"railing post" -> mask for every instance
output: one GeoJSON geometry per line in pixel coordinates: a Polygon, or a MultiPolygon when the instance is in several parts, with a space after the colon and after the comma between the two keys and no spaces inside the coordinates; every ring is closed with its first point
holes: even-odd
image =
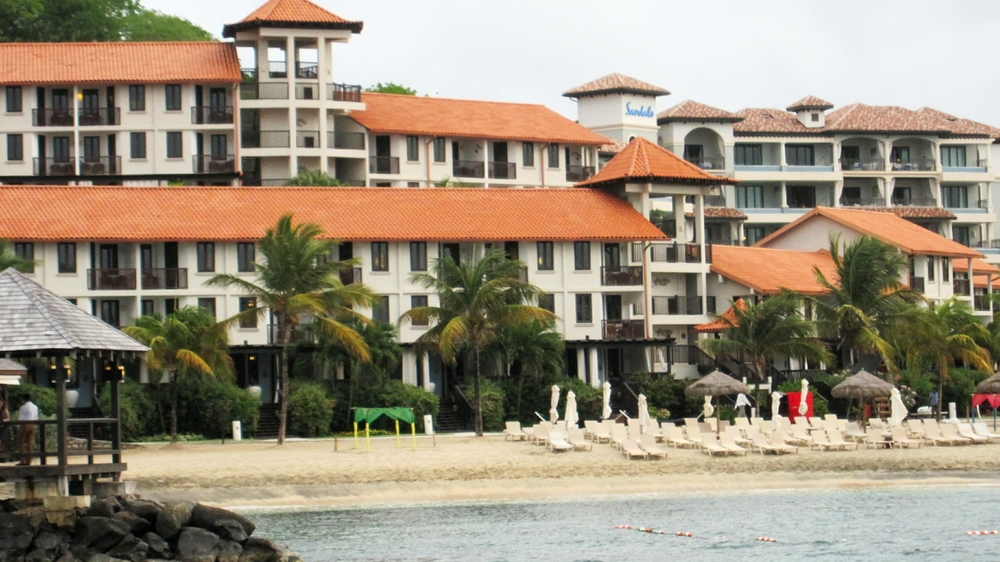
{"type": "Polygon", "coordinates": [[[112,452],[112,462],[117,464],[121,462],[121,422],[120,399],[120,384],[121,371],[113,369],[111,373],[111,408],[114,419],[114,422],[111,430],[112,452]]]}
{"type": "MultiPolygon", "coordinates": [[[[65,358],[61,355],[56,358],[56,367],[55,371],[56,381],[56,415],[58,466],[66,466],[68,463],[66,447],[67,418],[66,404],[65,400],[66,388],[67,368],[65,364],[65,358]]],[[[44,427],[42,432],[44,435],[44,427]]]]}

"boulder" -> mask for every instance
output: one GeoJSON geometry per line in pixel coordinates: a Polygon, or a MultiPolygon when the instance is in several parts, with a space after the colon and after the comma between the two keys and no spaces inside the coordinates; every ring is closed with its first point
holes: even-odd
{"type": "Polygon", "coordinates": [[[180,533],[177,543],[177,557],[186,562],[215,562],[218,553],[219,537],[207,530],[195,527],[186,527],[180,533]]]}
{"type": "Polygon", "coordinates": [[[31,546],[34,536],[35,528],[32,524],[29,516],[17,513],[0,513],[0,550],[22,551],[26,550],[31,546]]]}
{"type": "Polygon", "coordinates": [[[57,559],[55,553],[52,551],[41,549],[37,549],[28,553],[24,558],[24,562],[53,562],[57,559]]]}
{"type": "Polygon", "coordinates": [[[105,554],[99,553],[95,553],[84,559],[84,562],[125,562],[123,560],[111,557],[105,554]]]}
{"type": "Polygon", "coordinates": [[[72,553],[67,551],[67,552],[57,559],[56,562],[81,562],[79,558],[72,553]]]}
{"type": "Polygon", "coordinates": [[[130,531],[133,535],[139,536],[147,532],[152,530],[152,524],[146,519],[132,512],[123,510],[114,514],[114,518],[122,521],[129,525],[130,531]]]}
{"type": "Polygon", "coordinates": [[[281,562],[283,551],[269,540],[255,537],[250,537],[243,546],[243,550],[239,558],[239,562],[281,562]]]}
{"type": "Polygon", "coordinates": [[[121,542],[106,553],[109,556],[134,562],[142,562],[146,559],[149,548],[147,543],[130,534],[124,538],[121,542]]]}
{"type": "Polygon", "coordinates": [[[132,498],[123,501],[124,509],[129,512],[144,518],[152,524],[156,523],[157,517],[163,506],[157,502],[132,498]]]}
{"type": "Polygon", "coordinates": [[[222,521],[236,521],[242,526],[245,534],[248,538],[254,532],[255,526],[251,521],[242,516],[227,510],[215,507],[197,504],[192,510],[190,525],[203,528],[218,533],[217,529],[222,521]]]}
{"type": "Polygon", "coordinates": [[[220,540],[218,548],[218,553],[217,562],[238,562],[243,549],[239,542],[228,540],[220,540]]]}
{"type": "Polygon", "coordinates": [[[63,544],[68,542],[68,537],[59,533],[45,531],[38,533],[34,540],[33,545],[36,549],[49,550],[53,550],[63,544]]]}
{"type": "Polygon", "coordinates": [[[104,552],[117,544],[129,534],[129,525],[122,521],[107,517],[86,516],[80,519],[76,526],[76,532],[72,541],[74,545],[96,551],[104,552]]]}
{"type": "Polygon", "coordinates": [[[180,531],[184,527],[188,525],[194,504],[190,502],[180,502],[165,506],[160,512],[157,518],[155,530],[158,535],[168,540],[173,539],[180,531]]]}
{"type": "Polygon", "coordinates": [[[219,520],[210,530],[217,534],[223,539],[236,542],[241,544],[246,541],[249,535],[245,531],[245,527],[238,521],[231,519],[219,520]]]}
{"type": "Polygon", "coordinates": [[[89,516],[105,517],[110,518],[123,508],[115,496],[107,496],[94,500],[87,512],[89,516]]]}
{"type": "Polygon", "coordinates": [[[169,545],[167,541],[155,533],[149,532],[140,537],[148,546],[148,554],[154,556],[164,559],[168,559],[171,557],[171,553],[169,545]]]}

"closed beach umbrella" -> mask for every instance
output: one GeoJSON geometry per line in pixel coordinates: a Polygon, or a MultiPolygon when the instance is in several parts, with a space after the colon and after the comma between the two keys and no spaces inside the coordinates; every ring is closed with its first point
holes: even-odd
{"type": "Polygon", "coordinates": [[[647,399],[644,394],[638,394],[638,416],[640,429],[641,433],[646,433],[651,419],[648,410],[647,399]]]}
{"type": "Polygon", "coordinates": [[[906,407],[902,400],[899,390],[896,388],[892,388],[891,393],[891,405],[890,424],[893,426],[899,426],[908,414],[906,407]]]}
{"type": "Polygon", "coordinates": [[[771,398],[772,420],[780,418],[780,401],[783,394],[780,392],[776,391],[771,393],[771,398]]]}
{"type": "Polygon", "coordinates": [[[558,421],[559,417],[558,409],[557,408],[559,400],[560,394],[560,389],[556,384],[551,387],[552,392],[550,406],[550,420],[553,425],[558,421]]]}
{"type": "Polygon", "coordinates": [[[573,391],[569,391],[567,395],[565,415],[565,420],[567,425],[567,429],[576,427],[579,420],[577,409],[576,396],[573,391]]]}
{"type": "Polygon", "coordinates": [[[704,399],[703,411],[703,415],[706,420],[711,417],[715,413],[715,409],[711,402],[713,398],[710,396],[705,396],[704,399]]]}
{"type": "MultiPolygon", "coordinates": [[[[997,373],[978,384],[975,392],[978,394],[1000,394],[1000,372],[997,373]]],[[[994,407],[994,430],[997,430],[997,409],[994,407]]]]}
{"type": "Polygon", "coordinates": [[[603,383],[603,398],[602,419],[607,419],[611,417],[612,412],[610,404],[611,394],[611,384],[607,381],[603,383]]]}
{"type": "Polygon", "coordinates": [[[807,397],[808,389],[808,381],[802,378],[801,385],[800,399],[798,407],[798,412],[800,416],[805,416],[808,411],[807,397]]]}
{"type": "MultiPolygon", "coordinates": [[[[719,371],[713,371],[687,387],[684,392],[688,396],[719,396],[734,395],[742,393],[749,394],[750,390],[745,384],[719,371]]],[[[716,408],[716,416],[720,416],[720,410],[716,408]]],[[[721,425],[717,424],[717,434],[721,425]]]]}
{"type": "Polygon", "coordinates": [[[861,410],[863,415],[865,403],[872,398],[881,397],[891,397],[892,391],[895,387],[891,384],[865,371],[861,370],[833,388],[830,393],[837,398],[857,399],[861,404],[861,410]]]}

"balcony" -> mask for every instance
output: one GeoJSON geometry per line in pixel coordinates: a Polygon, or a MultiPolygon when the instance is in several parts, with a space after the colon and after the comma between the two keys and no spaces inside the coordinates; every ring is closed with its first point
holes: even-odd
{"type": "Polygon", "coordinates": [[[953,294],[957,296],[971,296],[972,294],[970,281],[967,279],[953,279],[953,294]]]}
{"type": "Polygon", "coordinates": [[[271,179],[249,178],[244,177],[241,181],[241,185],[250,187],[271,186],[271,187],[284,186],[291,180],[287,178],[283,179],[271,179]]]}
{"type": "Polygon", "coordinates": [[[978,158],[974,160],[975,165],[966,167],[964,158],[957,162],[942,162],[942,169],[944,172],[957,173],[983,173],[987,171],[988,167],[988,160],[985,158],[978,158]],[[959,165],[952,165],[954,164],[961,164],[959,165]]]}
{"type": "Polygon", "coordinates": [[[716,300],[714,296],[707,297],[707,312],[703,312],[702,299],[700,296],[662,296],[658,297],[652,297],[652,315],[692,315],[715,314],[716,310],[716,300]]]}
{"type": "Polygon", "coordinates": [[[287,65],[286,61],[269,61],[268,66],[268,70],[269,78],[273,79],[278,78],[287,78],[287,65]]]}
{"type": "Polygon", "coordinates": [[[489,162],[489,179],[516,179],[516,167],[514,163],[504,162],[489,162]]]}
{"type": "Polygon", "coordinates": [[[842,171],[849,172],[885,171],[885,160],[882,158],[841,158],[840,160],[842,171]]]}
{"type": "Polygon", "coordinates": [[[327,85],[327,99],[334,101],[352,102],[361,103],[361,85],[340,84],[334,83],[327,85]]]}
{"type": "Polygon", "coordinates": [[[601,266],[601,282],[602,286],[634,286],[643,284],[643,270],[642,266],[601,266]]]}
{"type": "Polygon", "coordinates": [[[320,131],[300,131],[296,131],[296,146],[299,148],[320,148],[320,131]]]}
{"type": "Polygon", "coordinates": [[[339,278],[344,285],[348,285],[356,283],[358,284],[362,283],[362,268],[350,268],[339,271],[339,278]]]}
{"type": "Polygon", "coordinates": [[[134,290],[136,287],[136,269],[88,269],[88,290],[134,290]]]}
{"type": "Polygon", "coordinates": [[[289,86],[287,82],[255,82],[242,84],[240,88],[240,99],[245,100],[285,100],[289,99],[289,86]]]}
{"type": "Polygon", "coordinates": [[[863,197],[850,197],[842,196],[840,199],[840,206],[847,207],[857,206],[864,207],[886,207],[885,199],[881,197],[871,197],[867,198],[863,197]]]}
{"type": "Polygon", "coordinates": [[[193,106],[191,109],[192,124],[234,124],[234,108],[231,106],[193,106]]]}
{"type": "Polygon", "coordinates": [[[645,339],[645,325],[644,320],[602,320],[602,338],[609,341],[626,340],[641,340],[645,339]]]}
{"type": "Polygon", "coordinates": [[[369,173],[378,174],[400,174],[399,161],[399,157],[383,156],[369,156],[369,173]]]}
{"type": "Polygon", "coordinates": [[[117,175],[121,174],[121,156],[101,156],[99,157],[84,157],[80,162],[80,176],[94,176],[117,175]]]}
{"type": "Polygon", "coordinates": [[[317,79],[318,63],[306,62],[296,62],[296,78],[303,79],[309,79],[313,80],[317,79]]]}
{"type": "Polygon", "coordinates": [[[685,158],[688,162],[705,170],[725,170],[725,159],[722,155],[717,157],[685,158]]]}
{"type": "Polygon", "coordinates": [[[79,113],[79,126],[83,127],[92,126],[112,126],[120,124],[120,108],[115,107],[111,108],[93,108],[81,109],[79,113]]]}
{"type": "Polygon", "coordinates": [[[905,206],[928,207],[936,207],[937,203],[934,198],[930,197],[894,196],[891,199],[892,206],[905,206]]]}
{"type": "MultiPolygon", "coordinates": [[[[297,329],[293,330],[290,336],[290,343],[316,343],[315,333],[310,330],[305,329],[300,325],[297,329]]],[[[268,345],[280,345],[280,334],[282,326],[278,324],[267,324],[268,341],[268,345]]]]}
{"type": "Polygon", "coordinates": [[[655,243],[650,245],[650,261],[656,263],[711,263],[712,259],[712,248],[710,244],[706,244],[705,261],[702,260],[701,249],[701,245],[694,243],[689,244],[671,243],[655,243]]]}
{"type": "Polygon", "coordinates": [[[241,148],[286,148],[290,147],[290,132],[286,130],[284,131],[241,131],[241,148]]]}
{"type": "Polygon", "coordinates": [[[193,155],[193,173],[224,174],[235,173],[235,155],[193,155]]]}
{"type": "Polygon", "coordinates": [[[915,291],[921,293],[925,293],[925,281],[924,277],[920,277],[912,275],[910,275],[909,280],[909,287],[915,291]]]}
{"type": "Polygon", "coordinates": [[[154,268],[141,270],[141,289],[146,290],[185,289],[188,289],[187,268],[154,268]]]}
{"type": "Polygon", "coordinates": [[[295,83],[295,98],[299,100],[320,100],[320,86],[318,82],[316,83],[295,83]]]}
{"type": "Polygon", "coordinates": [[[72,176],[76,175],[75,164],[75,158],[70,158],[66,157],[60,158],[34,158],[34,175],[39,176],[72,176]]]}
{"type": "Polygon", "coordinates": [[[365,150],[365,134],[360,132],[328,132],[328,146],[336,149],[365,150]]]}
{"type": "Polygon", "coordinates": [[[72,127],[74,124],[74,110],[69,108],[55,109],[33,109],[33,126],[62,127],[72,127]]]}
{"type": "Polygon", "coordinates": [[[485,163],[480,161],[455,160],[453,166],[453,174],[456,177],[471,178],[485,178],[485,163]]]}
{"type": "Polygon", "coordinates": [[[704,206],[709,207],[726,207],[727,203],[725,197],[720,195],[715,195],[713,196],[704,196],[703,201],[704,206]]]}
{"type": "Polygon", "coordinates": [[[931,157],[925,157],[908,161],[899,161],[891,163],[891,171],[936,171],[936,160],[931,157]]]}
{"type": "Polygon", "coordinates": [[[243,84],[252,84],[258,82],[258,72],[256,68],[241,68],[242,81],[243,84]]]}
{"type": "Polygon", "coordinates": [[[991,301],[992,303],[991,295],[974,295],[974,310],[978,312],[988,312],[992,311],[991,301]]]}
{"type": "Polygon", "coordinates": [[[582,182],[592,177],[595,173],[595,168],[592,166],[568,165],[566,167],[566,180],[570,182],[582,182]]]}

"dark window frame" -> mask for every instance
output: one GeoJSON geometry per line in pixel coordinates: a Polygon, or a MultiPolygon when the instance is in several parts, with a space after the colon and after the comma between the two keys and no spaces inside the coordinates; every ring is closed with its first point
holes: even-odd
{"type": "Polygon", "coordinates": [[[550,169],[560,169],[560,162],[559,145],[554,143],[547,146],[547,152],[548,150],[546,167],[550,169]]]}
{"type": "Polygon", "coordinates": [[[950,258],[942,257],[942,280],[946,282],[951,281],[951,262],[950,258]]]}
{"type": "Polygon", "coordinates": [[[942,167],[967,167],[967,151],[965,145],[942,145],[940,148],[940,155],[942,163],[942,167]]]}
{"type": "Polygon", "coordinates": [[[182,86],[179,84],[167,84],[164,86],[165,102],[165,111],[182,111],[182,86]]]}
{"type": "Polygon", "coordinates": [[[592,294],[588,293],[575,294],[575,301],[576,305],[575,318],[577,324],[593,324],[593,301],[592,294]]]}
{"type": "Polygon", "coordinates": [[[428,262],[427,259],[427,245],[426,241],[411,241],[409,245],[410,259],[410,271],[416,271],[423,272],[427,271],[428,262]]]}
{"type": "Polygon", "coordinates": [[[8,86],[5,88],[6,104],[6,113],[15,114],[23,113],[23,90],[21,86],[8,86]]]}
{"type": "Polygon", "coordinates": [[[534,142],[522,142],[522,167],[531,168],[535,166],[534,142]]]}
{"type": "Polygon", "coordinates": [[[815,166],[815,146],[808,144],[785,144],[786,154],[786,164],[789,166],[815,166]]]}
{"type": "Polygon", "coordinates": [[[62,274],[76,274],[78,265],[77,261],[76,242],[61,242],[57,244],[57,273],[62,274]]]}
{"type": "Polygon", "coordinates": [[[389,272],[389,243],[386,241],[373,241],[371,244],[371,270],[374,272],[389,272]]]}
{"type": "Polygon", "coordinates": [[[255,261],[256,257],[255,252],[255,242],[237,242],[237,272],[242,273],[251,273],[255,272],[255,261]]]}
{"type": "MultiPolygon", "coordinates": [[[[238,304],[239,312],[242,313],[248,310],[257,308],[257,301],[256,297],[239,297],[238,304]]],[[[240,318],[239,323],[239,329],[256,329],[258,326],[258,318],[255,314],[247,318],[240,318]]]]}
{"type": "Polygon", "coordinates": [[[538,301],[537,306],[554,314],[555,314],[555,295],[551,293],[543,293],[538,296],[538,301]]]}
{"type": "MultiPolygon", "coordinates": [[[[429,297],[426,295],[411,295],[410,309],[425,307],[429,306],[429,297]]],[[[429,325],[429,321],[427,320],[420,322],[412,320],[410,325],[421,327],[425,327],[429,325]]]]}
{"type": "Polygon", "coordinates": [[[147,153],[146,132],[130,132],[130,158],[134,160],[142,160],[147,159],[147,153]]]}
{"type": "Polygon", "coordinates": [[[554,271],[554,243],[551,241],[538,241],[536,245],[537,253],[537,267],[539,271],[554,271]]]}
{"type": "Polygon", "coordinates": [[[23,134],[19,133],[12,133],[7,135],[6,141],[7,143],[7,162],[24,162],[23,138],[23,134]]]}
{"type": "Polygon", "coordinates": [[[390,315],[390,304],[388,295],[376,295],[376,302],[373,306],[372,311],[372,320],[376,322],[389,323],[390,315]]]}
{"type": "Polygon", "coordinates": [[[25,273],[35,273],[34,261],[35,259],[34,246],[34,242],[14,242],[13,245],[14,253],[17,257],[30,263],[25,269],[25,273]]]}
{"type": "Polygon", "coordinates": [[[420,162],[419,137],[415,135],[406,135],[406,148],[407,162],[420,162]]]}
{"type": "Polygon", "coordinates": [[[129,112],[142,112],[146,110],[146,100],[145,85],[129,85],[129,112]]]}
{"type": "Polygon", "coordinates": [[[441,137],[436,137],[433,142],[433,162],[438,163],[445,163],[447,156],[447,143],[445,138],[441,137]]]}
{"type": "Polygon", "coordinates": [[[764,185],[736,185],[736,208],[765,208],[764,197],[764,185]],[[760,203],[758,204],[750,204],[752,203],[760,203]]]}
{"type": "Polygon", "coordinates": [[[200,273],[211,273],[216,271],[215,256],[215,242],[197,242],[196,248],[197,264],[197,271],[200,273]]]}
{"type": "Polygon", "coordinates": [[[754,144],[737,144],[734,148],[734,155],[735,165],[740,166],[763,166],[762,148],[762,144],[756,143],[754,144]]]}
{"type": "Polygon", "coordinates": [[[577,271],[586,271],[591,270],[591,250],[589,241],[574,241],[574,269],[577,271]]]}
{"type": "Polygon", "coordinates": [[[197,304],[199,308],[201,308],[213,316],[213,318],[217,318],[217,312],[216,297],[199,297],[197,300],[197,304]],[[209,303],[211,303],[210,306],[205,306],[209,303]]]}
{"type": "Polygon", "coordinates": [[[183,159],[183,133],[178,131],[168,131],[166,134],[166,158],[171,159],[183,159]]]}

